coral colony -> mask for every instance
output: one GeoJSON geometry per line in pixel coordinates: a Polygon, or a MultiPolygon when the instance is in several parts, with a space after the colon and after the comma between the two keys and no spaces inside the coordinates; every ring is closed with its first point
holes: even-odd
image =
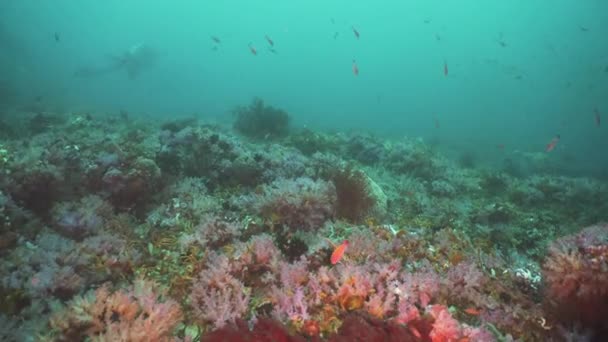
{"type": "Polygon", "coordinates": [[[550,159],[517,154],[503,170],[476,169],[470,157],[460,164],[447,159],[421,141],[407,138],[391,141],[364,134],[325,133],[291,128],[288,113],[256,99],[249,106],[236,108],[234,127],[222,127],[192,120],[156,122],[84,113],[22,115],[4,123],[0,151],[0,341],[529,341],[593,341],[608,336],[608,224],[608,186],[599,180],[551,175],[550,159]]]}

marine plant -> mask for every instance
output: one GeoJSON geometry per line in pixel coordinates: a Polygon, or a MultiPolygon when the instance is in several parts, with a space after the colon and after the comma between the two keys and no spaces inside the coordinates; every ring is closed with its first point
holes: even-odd
{"type": "Polygon", "coordinates": [[[252,101],[249,106],[243,107],[237,107],[233,112],[236,118],[233,127],[240,133],[248,137],[258,139],[265,139],[270,138],[272,139],[281,138],[287,135],[289,131],[289,124],[290,118],[286,111],[265,105],[263,99],[255,97],[252,101]]]}

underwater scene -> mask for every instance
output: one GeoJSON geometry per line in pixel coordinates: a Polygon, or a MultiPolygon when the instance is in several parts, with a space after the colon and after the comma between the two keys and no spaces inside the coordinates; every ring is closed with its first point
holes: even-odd
{"type": "Polygon", "coordinates": [[[608,13],[608,2],[601,0],[433,0],[331,1],[226,0],[222,1],[90,0],[5,0],[0,2],[0,341],[278,341],[413,341],[449,342],[504,341],[608,341],[608,13]]]}

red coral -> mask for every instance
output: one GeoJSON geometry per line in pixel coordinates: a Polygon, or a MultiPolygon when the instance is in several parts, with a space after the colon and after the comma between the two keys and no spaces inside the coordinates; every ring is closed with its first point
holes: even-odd
{"type": "Polygon", "coordinates": [[[378,319],[372,318],[357,314],[349,314],[346,318],[337,334],[329,338],[329,341],[334,342],[369,341],[397,342],[420,341],[406,326],[384,321],[378,319]]]}
{"type": "Polygon", "coordinates": [[[302,337],[290,335],[280,322],[267,319],[259,319],[251,331],[246,322],[237,319],[236,324],[229,325],[205,335],[201,339],[202,342],[264,342],[270,341],[277,342],[303,342],[307,340],[302,337]]]}

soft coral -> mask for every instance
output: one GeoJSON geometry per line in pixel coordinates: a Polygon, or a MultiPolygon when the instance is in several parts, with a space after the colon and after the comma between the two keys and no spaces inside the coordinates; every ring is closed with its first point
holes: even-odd
{"type": "Polygon", "coordinates": [[[558,316],[565,320],[577,320],[585,326],[608,329],[604,319],[608,314],[608,254],[608,225],[597,225],[583,229],[580,233],[564,237],[556,241],[549,249],[549,254],[543,267],[546,284],[546,294],[547,300],[554,304],[558,310],[558,316]]]}
{"type": "Polygon", "coordinates": [[[107,286],[101,287],[88,297],[78,297],[71,301],[67,310],[55,313],[50,321],[50,326],[56,335],[56,340],[84,340],[85,336],[102,341],[171,341],[171,334],[176,325],[181,321],[182,313],[178,303],[169,299],[164,299],[163,293],[158,291],[155,283],[139,279],[128,290],[111,292],[107,286]]]}

